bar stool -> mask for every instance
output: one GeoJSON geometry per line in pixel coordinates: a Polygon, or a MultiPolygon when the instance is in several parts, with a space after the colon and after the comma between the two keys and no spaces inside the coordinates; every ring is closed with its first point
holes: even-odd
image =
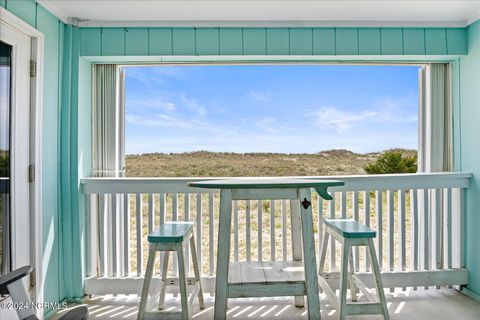
{"type": "Polygon", "coordinates": [[[169,222],[162,224],[155,232],[148,234],[149,250],[149,254],[137,320],[148,318],[171,319],[177,318],[184,320],[192,318],[192,302],[196,295],[198,298],[200,309],[204,308],[203,296],[201,287],[199,269],[193,233],[194,222],[169,222]],[[157,251],[165,252],[163,264],[161,272],[161,284],[160,295],[158,305],[158,310],[147,311],[147,304],[150,282],[151,282],[154,268],[154,262],[157,251]],[[163,309],[166,289],[167,285],[177,285],[180,287],[181,307],[181,312],[174,312],[160,311],[163,309]],[[179,277],[178,279],[166,278],[167,274],[169,255],[170,250],[177,253],[179,277]],[[184,252],[189,242],[190,244],[194,274],[194,278],[187,279],[186,275],[188,271],[186,269],[184,252]],[[187,289],[191,289],[190,300],[188,297],[188,293],[187,289]]]}
{"type": "Polygon", "coordinates": [[[374,246],[373,240],[376,236],[376,232],[364,225],[354,220],[340,219],[325,219],[324,224],[325,228],[324,239],[322,243],[321,256],[319,270],[319,283],[322,288],[329,299],[339,312],[339,318],[342,320],[349,315],[383,314],[385,320],[389,320],[389,315],[374,246]],[[332,273],[324,273],[325,256],[329,238],[331,236],[343,245],[340,278],[340,294],[338,299],[333,289],[326,280],[332,276],[332,273]],[[367,287],[354,273],[355,271],[351,247],[354,246],[367,246],[369,253],[377,295],[377,297],[371,294],[367,287]],[[349,285],[351,294],[352,302],[356,302],[357,298],[356,294],[357,288],[370,300],[375,302],[361,303],[347,303],[346,299],[347,291],[347,285],[349,285]]]}

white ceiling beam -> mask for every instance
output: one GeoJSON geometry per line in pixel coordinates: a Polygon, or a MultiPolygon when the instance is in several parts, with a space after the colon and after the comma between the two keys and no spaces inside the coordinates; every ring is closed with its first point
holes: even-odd
{"type": "Polygon", "coordinates": [[[74,0],[37,0],[37,2],[68,24],[74,17],[80,26],[103,27],[224,27],[343,27],[464,27],[480,19],[480,1],[452,0],[437,1],[429,0],[385,0],[381,1],[363,0],[242,0],[177,0],[136,1],[128,0],[117,1],[111,0],[82,1],[74,0]]]}

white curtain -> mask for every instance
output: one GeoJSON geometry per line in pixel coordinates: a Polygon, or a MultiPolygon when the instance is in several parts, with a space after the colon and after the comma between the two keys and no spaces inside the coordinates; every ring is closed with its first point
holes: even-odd
{"type": "MultiPolygon", "coordinates": [[[[117,65],[94,65],[92,75],[92,156],[93,176],[98,177],[124,177],[124,124],[123,73],[117,65]]],[[[97,209],[91,209],[91,214],[96,217],[98,238],[106,234],[112,234],[113,220],[118,221],[116,228],[117,232],[123,229],[123,219],[119,219],[124,213],[123,202],[123,195],[108,195],[104,197],[93,197],[91,201],[97,203],[92,207],[97,209]]],[[[113,270],[113,259],[124,258],[117,253],[112,252],[111,247],[104,242],[98,241],[98,255],[108,258],[109,274],[117,274],[118,269],[113,270]]],[[[97,275],[104,275],[106,271],[104,263],[100,262],[97,271],[97,275]]],[[[121,231],[116,237],[123,237],[121,231]]],[[[122,264],[117,261],[117,266],[122,264]]]]}
{"type": "Polygon", "coordinates": [[[419,172],[434,172],[451,171],[453,167],[452,126],[451,81],[450,65],[445,63],[432,63],[422,68],[420,72],[420,77],[419,94],[420,98],[419,127],[420,132],[419,151],[419,172]]]}
{"type": "Polygon", "coordinates": [[[119,90],[120,86],[123,86],[123,74],[117,65],[94,65],[92,84],[93,88],[92,133],[92,145],[93,173],[95,177],[118,177],[123,176],[124,168],[123,154],[124,142],[124,126],[123,121],[124,117],[123,102],[123,90],[119,90]]]}
{"type": "MultiPolygon", "coordinates": [[[[452,125],[451,76],[450,65],[443,63],[432,63],[421,68],[419,76],[419,96],[420,100],[419,121],[418,172],[440,172],[451,171],[453,167],[452,125]]],[[[418,194],[419,226],[420,230],[427,227],[429,233],[441,234],[439,238],[432,237],[429,241],[430,248],[428,257],[421,257],[420,261],[425,261],[431,268],[442,268],[444,260],[443,254],[444,240],[443,232],[446,220],[444,216],[447,197],[443,189],[428,190],[426,195],[421,190],[418,194]],[[428,200],[428,221],[424,217],[425,204],[428,200]]],[[[453,201],[457,201],[458,195],[452,194],[453,201]]],[[[420,242],[425,241],[421,238],[420,242]]]]}

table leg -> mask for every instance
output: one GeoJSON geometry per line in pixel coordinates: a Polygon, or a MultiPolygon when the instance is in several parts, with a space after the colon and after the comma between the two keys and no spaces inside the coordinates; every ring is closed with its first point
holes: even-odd
{"type": "Polygon", "coordinates": [[[228,274],[230,250],[231,215],[232,207],[232,194],[231,190],[223,189],[220,194],[220,203],[219,226],[218,235],[217,262],[216,279],[215,298],[214,319],[226,319],[228,283],[228,274]]]}
{"type": "MultiPolygon", "coordinates": [[[[299,200],[290,200],[291,224],[292,246],[293,261],[302,261],[302,249],[301,236],[302,232],[301,228],[300,205],[299,200]]],[[[295,307],[304,307],[304,296],[295,296],[295,307]]]]}
{"type": "MultiPolygon", "coordinates": [[[[317,271],[313,229],[312,206],[308,205],[306,208],[302,205],[300,209],[301,213],[304,260],[305,280],[308,306],[308,318],[312,320],[316,320],[320,319],[320,308],[319,295],[317,271]]],[[[311,204],[311,196],[310,189],[303,188],[298,191],[300,200],[301,202],[305,201],[305,203],[310,202],[311,204]]]]}

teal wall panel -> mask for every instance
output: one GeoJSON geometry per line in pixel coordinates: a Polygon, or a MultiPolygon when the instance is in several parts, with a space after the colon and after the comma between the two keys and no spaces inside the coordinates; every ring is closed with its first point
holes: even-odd
{"type": "Polygon", "coordinates": [[[196,55],[216,55],[220,54],[220,45],[219,32],[218,28],[197,28],[196,31],[196,55]]]}
{"type": "Polygon", "coordinates": [[[380,30],[379,28],[373,28],[369,29],[358,29],[358,45],[359,43],[358,53],[361,55],[380,55],[381,51],[380,30]]]}
{"type": "Polygon", "coordinates": [[[381,55],[403,55],[403,34],[402,29],[398,28],[381,28],[381,55]]]}
{"type": "Polygon", "coordinates": [[[311,28],[290,28],[290,54],[295,55],[313,55],[313,32],[311,28]]]}
{"type": "Polygon", "coordinates": [[[266,28],[243,28],[243,55],[266,55],[266,28]]]}
{"type": "Polygon", "coordinates": [[[125,49],[126,55],[149,55],[149,32],[148,28],[126,28],[125,31],[125,49]]]}
{"type": "Polygon", "coordinates": [[[288,28],[266,28],[266,45],[267,55],[288,55],[290,52],[290,36],[288,28]]]}
{"type": "Polygon", "coordinates": [[[101,54],[105,56],[121,55],[125,55],[125,28],[101,28],[101,54]]]}
{"type": "Polygon", "coordinates": [[[8,0],[6,3],[6,8],[17,16],[31,25],[34,26],[36,25],[36,9],[37,5],[34,1],[26,0],[28,1],[22,0],[8,0]]]}
{"type": "Polygon", "coordinates": [[[152,55],[171,55],[173,51],[172,50],[172,28],[149,28],[149,53],[152,55]]]}
{"type": "Polygon", "coordinates": [[[467,35],[464,28],[450,28],[446,30],[447,52],[449,54],[465,54],[467,51],[467,35]]]}
{"type": "Polygon", "coordinates": [[[467,53],[466,28],[445,28],[369,28],[127,28],[81,28],[81,56],[126,56],[194,55],[329,55],[363,55],[373,57],[384,55],[406,56],[445,55],[463,55],[467,53]]]}
{"type": "Polygon", "coordinates": [[[478,124],[480,117],[480,21],[469,26],[467,32],[469,50],[468,55],[460,58],[460,82],[459,86],[460,96],[459,109],[456,114],[460,114],[460,123],[454,130],[454,136],[458,142],[460,139],[460,154],[456,156],[455,163],[456,169],[473,173],[473,178],[469,187],[465,193],[464,237],[465,249],[465,266],[469,270],[467,290],[479,296],[480,294],[480,260],[480,234],[478,230],[480,223],[480,150],[478,140],[478,124]]]}
{"type": "Polygon", "coordinates": [[[59,75],[61,70],[59,64],[61,52],[61,35],[60,30],[64,25],[54,16],[42,7],[38,5],[37,12],[37,29],[43,33],[45,37],[44,82],[43,99],[43,123],[48,125],[48,130],[44,130],[42,140],[42,164],[43,176],[42,187],[44,191],[42,207],[43,215],[42,219],[43,233],[43,249],[42,256],[45,257],[42,268],[45,275],[44,284],[44,296],[46,301],[59,301],[62,297],[59,288],[63,284],[59,276],[61,263],[60,246],[60,232],[58,204],[59,198],[57,190],[59,175],[57,157],[59,153],[58,136],[58,124],[60,85],[59,75]]]}
{"type": "Polygon", "coordinates": [[[173,40],[172,38],[173,46],[173,55],[195,55],[196,47],[196,43],[195,28],[174,28],[172,34],[173,40]]]}
{"type": "Polygon", "coordinates": [[[0,6],[5,8],[6,4],[6,0],[0,0],[0,6]]]}
{"type": "Polygon", "coordinates": [[[442,28],[433,28],[431,29],[425,29],[425,40],[426,54],[437,55],[447,54],[446,35],[446,30],[442,28]]]}
{"type": "Polygon", "coordinates": [[[220,55],[243,55],[243,29],[239,28],[220,28],[219,33],[219,37],[220,55]]]}
{"type": "Polygon", "coordinates": [[[423,55],[426,53],[425,48],[425,29],[421,28],[405,28],[403,31],[403,46],[405,55],[423,55]]]}
{"type": "Polygon", "coordinates": [[[335,36],[335,28],[313,28],[313,55],[335,55],[336,53],[335,47],[336,43],[335,36]]]}
{"type": "Polygon", "coordinates": [[[102,30],[99,28],[82,28],[80,32],[81,32],[80,36],[81,46],[81,54],[87,56],[100,56],[102,53],[102,30]]]}
{"type": "Polygon", "coordinates": [[[336,51],[336,55],[358,55],[359,51],[358,40],[358,28],[337,28],[336,31],[335,43],[336,51]]]}
{"type": "Polygon", "coordinates": [[[84,241],[85,227],[84,218],[85,212],[80,212],[78,200],[80,196],[79,189],[78,170],[78,112],[79,90],[80,36],[79,28],[68,24],[65,28],[64,39],[65,47],[62,60],[62,79],[61,86],[62,94],[60,114],[60,128],[59,132],[60,144],[60,156],[59,169],[61,173],[59,181],[60,189],[60,201],[62,245],[63,262],[62,266],[64,283],[63,298],[72,299],[82,297],[84,292],[83,287],[85,271],[84,256],[84,241]]]}

